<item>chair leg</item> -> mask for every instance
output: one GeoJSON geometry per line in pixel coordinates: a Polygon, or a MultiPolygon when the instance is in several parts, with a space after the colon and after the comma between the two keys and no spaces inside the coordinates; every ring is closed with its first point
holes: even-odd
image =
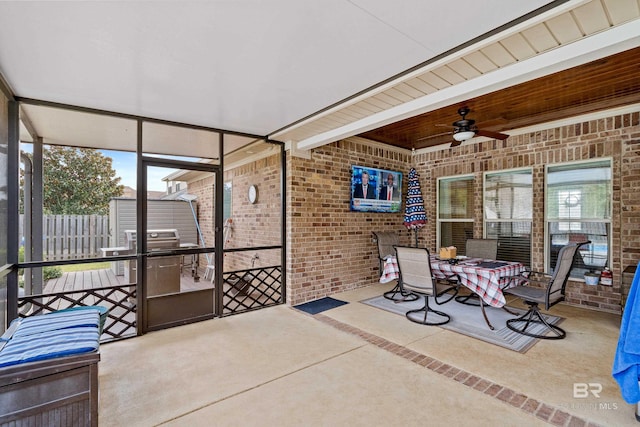
{"type": "Polygon", "coordinates": [[[457,296],[459,287],[455,286],[457,287],[452,287],[442,292],[435,296],[434,300],[438,305],[442,305],[447,303],[453,299],[457,296]],[[442,299],[438,299],[445,295],[447,295],[447,298],[442,299]]]}
{"type": "Polygon", "coordinates": [[[434,326],[446,324],[450,321],[450,316],[446,313],[434,310],[429,307],[429,303],[428,296],[425,296],[425,304],[423,308],[414,310],[407,311],[405,315],[410,321],[421,324],[434,326]],[[428,313],[432,312],[444,318],[443,320],[432,322],[427,322],[428,313]],[[420,313],[424,313],[424,316],[418,317],[414,315],[420,313]]]}
{"type": "Polygon", "coordinates": [[[519,313],[516,312],[511,310],[510,308],[505,305],[505,306],[502,307],[503,310],[512,315],[517,316],[518,316],[519,313]]]}
{"type": "Polygon", "coordinates": [[[478,295],[474,293],[471,293],[467,295],[462,295],[458,296],[455,298],[456,302],[467,305],[474,306],[480,306],[480,300],[478,295]]]}
{"type": "Polygon", "coordinates": [[[517,318],[507,320],[506,325],[510,330],[532,337],[542,339],[562,339],[566,337],[566,331],[559,327],[548,323],[541,314],[539,310],[538,305],[534,303],[535,304],[530,304],[530,310],[517,318]],[[548,335],[536,334],[526,331],[530,324],[541,324],[545,325],[547,329],[544,332],[552,331],[554,335],[548,335]],[[519,322],[524,322],[524,327],[519,327],[519,322]]]}
{"type": "Polygon", "coordinates": [[[394,288],[390,291],[383,293],[384,298],[391,300],[395,302],[403,302],[416,301],[419,297],[415,294],[403,291],[399,282],[398,282],[394,288]]]}

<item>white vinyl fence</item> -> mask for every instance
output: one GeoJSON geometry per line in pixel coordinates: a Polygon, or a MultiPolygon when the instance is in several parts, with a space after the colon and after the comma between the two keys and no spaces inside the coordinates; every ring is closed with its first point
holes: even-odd
{"type": "MultiPolygon", "coordinates": [[[[43,215],[43,260],[59,260],[90,258],[102,256],[100,248],[109,246],[109,215],[43,215]]],[[[23,231],[23,215],[20,215],[20,230],[23,231]]]]}

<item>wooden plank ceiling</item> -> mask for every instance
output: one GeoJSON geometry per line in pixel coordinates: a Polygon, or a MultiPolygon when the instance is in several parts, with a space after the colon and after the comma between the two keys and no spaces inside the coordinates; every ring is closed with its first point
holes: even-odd
{"type": "Polygon", "coordinates": [[[476,120],[476,127],[483,130],[508,133],[509,129],[516,129],[583,114],[640,102],[640,47],[625,52],[485,95],[388,125],[359,135],[372,140],[408,149],[419,149],[443,144],[452,141],[452,123],[460,118],[457,112],[458,108],[466,106],[471,110],[467,118],[476,120]]]}

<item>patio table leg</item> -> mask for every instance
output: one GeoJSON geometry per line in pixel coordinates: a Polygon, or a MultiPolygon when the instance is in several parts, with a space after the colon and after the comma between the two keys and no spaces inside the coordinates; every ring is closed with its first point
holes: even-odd
{"type": "Polygon", "coordinates": [[[493,330],[495,329],[490,322],[486,313],[485,308],[485,304],[481,297],[480,299],[479,297],[480,302],[480,306],[486,323],[491,330],[493,330]]]}

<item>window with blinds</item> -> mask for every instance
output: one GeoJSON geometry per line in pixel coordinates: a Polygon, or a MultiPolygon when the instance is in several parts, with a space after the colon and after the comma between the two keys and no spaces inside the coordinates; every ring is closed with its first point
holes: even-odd
{"type": "Polygon", "coordinates": [[[547,270],[551,271],[555,266],[560,248],[566,244],[590,241],[589,245],[582,246],[575,258],[571,276],[582,278],[586,271],[599,271],[609,265],[610,249],[612,197],[612,171],[610,159],[548,166],[546,170],[546,198],[545,202],[547,225],[546,236],[547,270]]]}
{"type": "Polygon", "coordinates": [[[523,169],[488,173],[484,173],[484,194],[483,207],[484,213],[483,217],[485,238],[498,240],[498,260],[519,261],[527,266],[531,267],[531,240],[533,209],[532,169],[523,169]]]}
{"type": "Polygon", "coordinates": [[[444,178],[438,180],[437,196],[438,204],[437,208],[438,238],[439,247],[456,246],[458,255],[464,255],[464,249],[466,244],[466,240],[473,237],[473,225],[474,221],[473,208],[474,190],[473,186],[474,182],[474,176],[463,176],[444,178]]]}

